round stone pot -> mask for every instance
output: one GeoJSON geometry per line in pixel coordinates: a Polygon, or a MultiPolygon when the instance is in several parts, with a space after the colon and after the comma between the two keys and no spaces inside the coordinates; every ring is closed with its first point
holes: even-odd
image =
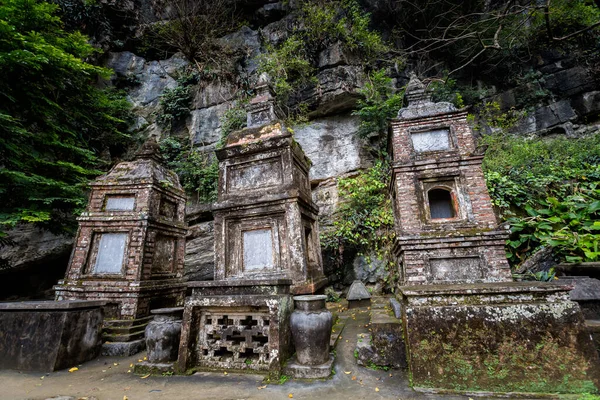
{"type": "Polygon", "coordinates": [[[295,345],[297,359],[299,364],[312,366],[324,364],[329,361],[330,345],[329,347],[330,338],[333,322],[332,314],[325,307],[326,295],[306,295],[304,296],[296,296],[293,298],[295,302],[295,310],[291,316],[290,322],[293,340],[295,345]]]}
{"type": "Polygon", "coordinates": [[[155,317],[146,327],[145,333],[148,361],[151,363],[170,363],[177,360],[180,340],[181,326],[183,311],[183,307],[175,307],[171,308],[166,308],[151,310],[155,317]]]}

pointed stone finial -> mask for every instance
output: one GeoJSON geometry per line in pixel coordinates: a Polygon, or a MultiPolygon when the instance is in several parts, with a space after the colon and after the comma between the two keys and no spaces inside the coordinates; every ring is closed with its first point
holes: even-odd
{"type": "Polygon", "coordinates": [[[398,119],[409,119],[423,117],[457,111],[456,107],[451,103],[447,102],[432,102],[432,91],[413,73],[411,73],[409,82],[406,88],[405,95],[409,105],[399,110],[398,115],[398,119]]]}
{"type": "Polygon", "coordinates": [[[160,151],[160,147],[155,136],[152,136],[146,140],[142,146],[136,153],[134,159],[152,159],[159,163],[163,163],[163,159],[160,151]]]}
{"type": "Polygon", "coordinates": [[[255,97],[251,99],[247,108],[247,127],[249,128],[262,126],[273,122],[279,119],[275,109],[275,103],[274,96],[269,84],[270,80],[269,76],[265,73],[262,73],[256,83],[255,88],[256,93],[255,97]]]}
{"type": "Polygon", "coordinates": [[[427,102],[431,103],[431,92],[426,85],[422,83],[414,73],[411,73],[409,82],[407,86],[405,94],[407,98],[409,105],[427,102]]]}

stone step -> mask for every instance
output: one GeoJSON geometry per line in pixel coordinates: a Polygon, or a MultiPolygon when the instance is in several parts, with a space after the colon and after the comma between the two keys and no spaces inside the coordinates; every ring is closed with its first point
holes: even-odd
{"type": "Polygon", "coordinates": [[[112,334],[103,332],[102,337],[103,342],[128,342],[143,339],[145,338],[145,331],[144,330],[136,332],[125,334],[112,334]]]}
{"type": "Polygon", "coordinates": [[[372,306],[370,312],[369,334],[358,334],[356,347],[359,364],[366,365],[389,366],[395,368],[407,368],[405,340],[404,342],[402,319],[396,318],[390,302],[390,297],[381,296],[372,298],[372,306]]]}
{"type": "Polygon", "coordinates": [[[142,318],[127,320],[105,319],[103,323],[103,328],[121,328],[135,326],[143,325],[147,325],[153,318],[153,316],[148,316],[142,318]]]}
{"type": "Polygon", "coordinates": [[[125,327],[103,327],[103,333],[110,334],[118,334],[122,335],[129,334],[135,334],[141,331],[141,332],[145,331],[146,327],[147,327],[148,323],[144,324],[125,327]]]}

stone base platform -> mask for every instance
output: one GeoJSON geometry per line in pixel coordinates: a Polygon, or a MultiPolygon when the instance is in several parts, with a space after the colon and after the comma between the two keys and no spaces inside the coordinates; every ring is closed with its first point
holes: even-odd
{"type": "Polygon", "coordinates": [[[330,355],[329,361],[324,364],[315,366],[310,366],[299,364],[295,356],[287,363],[283,370],[284,374],[295,379],[323,379],[327,378],[331,375],[334,359],[333,355],[330,355]]]}
{"type": "Polygon", "coordinates": [[[189,286],[192,294],[185,302],[177,370],[181,373],[197,370],[217,370],[250,371],[266,373],[273,377],[279,377],[283,363],[292,355],[291,333],[289,323],[290,316],[293,310],[293,301],[290,292],[291,280],[285,279],[263,280],[228,280],[208,282],[191,282],[189,286]]]}
{"type": "Polygon", "coordinates": [[[594,393],[600,388],[600,362],[578,304],[569,300],[569,291],[573,287],[537,282],[509,282],[499,283],[401,287],[409,366],[415,389],[426,390],[469,392],[574,393],[594,393]]]}
{"type": "Polygon", "coordinates": [[[0,303],[0,368],[28,371],[41,371],[48,372],[68,368],[96,358],[100,353],[104,301],[33,301],[29,302],[0,303]]]}

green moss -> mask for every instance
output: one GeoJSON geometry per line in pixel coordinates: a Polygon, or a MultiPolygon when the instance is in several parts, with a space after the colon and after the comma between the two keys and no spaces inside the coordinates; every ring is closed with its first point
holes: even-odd
{"type": "Polygon", "coordinates": [[[411,350],[414,385],[421,387],[444,388],[461,391],[530,392],[557,393],[597,393],[597,388],[586,372],[590,367],[589,362],[570,347],[562,345],[549,334],[542,335],[536,343],[523,344],[512,336],[505,337],[501,343],[496,343],[493,347],[489,342],[489,334],[487,330],[465,329],[458,336],[450,338],[446,335],[430,335],[428,339],[420,340],[411,350]]]}

